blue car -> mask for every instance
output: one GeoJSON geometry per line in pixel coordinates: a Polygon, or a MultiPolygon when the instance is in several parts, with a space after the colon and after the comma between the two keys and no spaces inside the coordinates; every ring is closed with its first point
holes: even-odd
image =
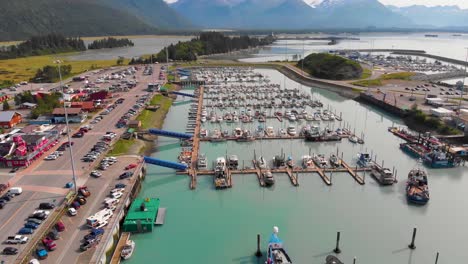
{"type": "Polygon", "coordinates": [[[32,222],[28,222],[23,226],[26,228],[36,229],[40,226],[36,223],[32,222]]]}
{"type": "Polygon", "coordinates": [[[22,228],[18,231],[18,234],[23,235],[29,234],[33,234],[34,230],[34,229],[24,227],[22,228]]]}

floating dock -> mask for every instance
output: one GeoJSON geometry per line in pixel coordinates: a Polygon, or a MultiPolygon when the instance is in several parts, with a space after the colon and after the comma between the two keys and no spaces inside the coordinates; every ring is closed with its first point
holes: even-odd
{"type": "Polygon", "coordinates": [[[155,220],[158,213],[160,201],[159,198],[144,198],[146,199],[137,198],[131,205],[128,212],[123,224],[122,228],[123,232],[139,233],[146,232],[152,232],[154,227],[155,220]]]}
{"type": "Polygon", "coordinates": [[[121,253],[123,248],[127,243],[130,238],[131,233],[127,232],[123,232],[120,237],[118,243],[114,252],[111,259],[110,264],[117,264],[121,263],[121,253]]]}
{"type": "Polygon", "coordinates": [[[166,214],[166,210],[168,209],[164,208],[159,208],[156,219],[155,224],[156,225],[163,225],[165,221],[166,214]]]}

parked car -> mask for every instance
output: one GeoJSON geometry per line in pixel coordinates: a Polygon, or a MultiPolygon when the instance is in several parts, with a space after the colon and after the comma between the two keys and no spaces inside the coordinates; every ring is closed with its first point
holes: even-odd
{"type": "Polygon", "coordinates": [[[128,165],[125,167],[125,171],[126,170],[132,169],[137,167],[137,164],[133,163],[128,165]]]}
{"type": "Polygon", "coordinates": [[[18,253],[18,249],[16,248],[11,247],[7,247],[3,249],[2,254],[7,255],[16,255],[18,253]]]}
{"type": "Polygon", "coordinates": [[[21,235],[18,235],[14,236],[8,236],[6,241],[3,243],[8,244],[23,244],[27,243],[28,239],[28,237],[21,235]]]}
{"type": "Polygon", "coordinates": [[[58,232],[61,232],[65,230],[65,225],[62,221],[58,221],[55,225],[55,229],[56,228],[58,232]]]}
{"type": "Polygon", "coordinates": [[[47,218],[47,215],[43,213],[35,213],[31,215],[31,218],[40,219],[38,220],[43,220],[47,218]]]}
{"type": "Polygon", "coordinates": [[[40,203],[39,208],[40,209],[54,209],[55,207],[55,205],[51,203],[46,202],[44,203],[40,203]]]}
{"type": "MultiPolygon", "coordinates": [[[[38,247],[37,249],[36,247],[36,255],[37,255],[39,259],[43,260],[47,258],[48,257],[48,253],[46,249],[42,247],[38,247]]],[[[38,261],[37,263],[39,263],[38,261]]]]}
{"type": "Polygon", "coordinates": [[[50,232],[47,234],[47,238],[48,237],[54,240],[58,240],[60,238],[59,233],[55,228],[52,228],[50,232]]]}
{"type": "Polygon", "coordinates": [[[40,226],[39,225],[33,222],[28,222],[24,224],[25,229],[26,228],[36,229],[40,226]]]}
{"type": "Polygon", "coordinates": [[[57,155],[52,154],[48,155],[45,159],[46,160],[55,160],[59,157],[57,155]]]}
{"type": "Polygon", "coordinates": [[[91,194],[87,187],[85,186],[83,186],[79,188],[79,190],[80,194],[81,194],[85,197],[89,197],[91,194]]]}
{"type": "Polygon", "coordinates": [[[42,242],[45,247],[46,247],[48,251],[52,251],[56,249],[57,246],[55,242],[52,238],[48,237],[46,237],[42,239],[42,242]]]}
{"type": "Polygon", "coordinates": [[[130,178],[133,174],[133,172],[129,171],[122,173],[119,177],[119,179],[125,179],[130,178]]]}
{"type": "Polygon", "coordinates": [[[77,210],[74,208],[72,207],[67,210],[69,211],[67,211],[70,216],[76,216],[77,214],[77,210]]]}
{"type": "Polygon", "coordinates": [[[24,227],[22,228],[18,231],[18,234],[23,235],[29,234],[33,234],[34,233],[34,229],[24,227]]]}
{"type": "Polygon", "coordinates": [[[42,220],[37,219],[35,218],[31,218],[31,217],[27,219],[27,222],[33,222],[39,225],[42,223],[42,220]]]}

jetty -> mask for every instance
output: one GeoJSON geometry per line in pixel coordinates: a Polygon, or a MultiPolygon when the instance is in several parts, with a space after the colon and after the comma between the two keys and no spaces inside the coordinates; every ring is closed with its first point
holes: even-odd
{"type": "Polygon", "coordinates": [[[131,233],[127,232],[122,232],[122,233],[118,242],[115,250],[111,258],[110,263],[111,264],[117,264],[121,263],[121,253],[123,249],[123,248],[127,243],[130,238],[131,233]]]}

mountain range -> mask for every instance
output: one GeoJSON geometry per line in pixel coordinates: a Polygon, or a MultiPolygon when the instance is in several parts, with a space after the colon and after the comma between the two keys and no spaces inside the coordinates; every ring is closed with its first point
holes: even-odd
{"type": "Polygon", "coordinates": [[[436,28],[468,28],[468,9],[462,9],[456,6],[442,6],[430,7],[418,5],[406,7],[386,6],[376,0],[180,0],[169,5],[163,0],[1,0],[0,5],[0,40],[11,40],[24,39],[30,36],[52,32],[75,36],[125,35],[138,34],[154,34],[162,31],[181,30],[185,31],[205,28],[256,29],[272,30],[279,29],[300,30],[341,29],[436,28]]]}

